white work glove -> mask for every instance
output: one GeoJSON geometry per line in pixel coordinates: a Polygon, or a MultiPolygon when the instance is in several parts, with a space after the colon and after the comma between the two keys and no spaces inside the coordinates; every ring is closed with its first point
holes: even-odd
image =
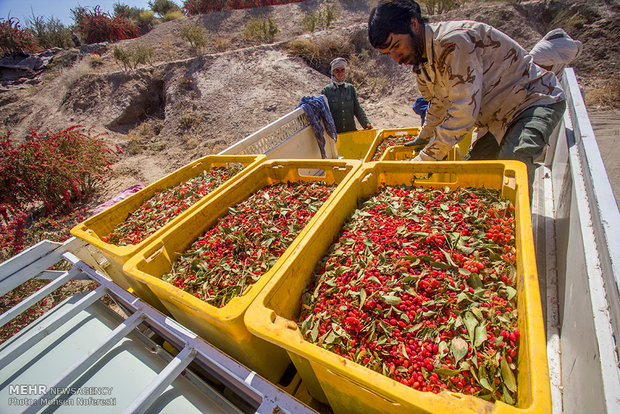
{"type": "Polygon", "coordinates": [[[424,150],[421,150],[413,159],[412,161],[416,162],[421,161],[437,161],[437,160],[424,152],[424,150]]]}

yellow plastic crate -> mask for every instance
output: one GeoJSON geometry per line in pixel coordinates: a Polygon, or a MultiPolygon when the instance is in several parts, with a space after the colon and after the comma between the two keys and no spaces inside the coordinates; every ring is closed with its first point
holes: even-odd
{"type": "MultiPolygon", "coordinates": [[[[399,161],[412,159],[419,153],[414,148],[401,145],[397,145],[388,147],[378,161],[399,161]]],[[[468,135],[451,149],[447,157],[446,161],[460,161],[464,160],[470,145],[472,137],[472,132],[470,131],[468,135]]]]}
{"type": "Polygon", "coordinates": [[[165,310],[161,304],[148,288],[124,274],[121,267],[129,258],[164,232],[167,227],[173,225],[187,215],[198,208],[210,198],[216,196],[252,170],[267,158],[263,155],[226,156],[210,155],[199,159],[179,169],[146,187],[138,192],[72,228],[71,234],[86,241],[100,251],[107,260],[105,264],[105,270],[114,281],[125,289],[132,288],[135,294],[161,310],[165,310]],[[215,167],[223,167],[230,163],[238,163],[245,166],[244,170],[239,173],[180,214],[176,218],[136,245],[117,246],[103,241],[102,238],[108,235],[115,227],[121,223],[145,201],[151,198],[154,194],[175,186],[215,167]]]}
{"type": "Polygon", "coordinates": [[[148,286],[175,319],[211,343],[268,379],[277,383],[290,361],[285,351],[251,334],[244,325],[244,314],[250,304],[293,250],[298,249],[298,241],[328,207],[331,201],[337,197],[338,191],[360,165],[361,161],[347,160],[274,160],[263,163],[216,198],[211,199],[155,240],[126,263],[124,271],[142,283],[148,286]],[[168,273],[179,255],[216,222],[218,218],[226,214],[229,208],[242,201],[263,187],[288,181],[293,182],[308,182],[319,181],[338,185],[328,199],[271,269],[266,272],[243,296],[234,298],[222,308],[217,308],[161,279],[164,274],[168,273]]]}
{"type": "Polygon", "coordinates": [[[410,128],[386,129],[382,129],[378,131],[374,140],[368,149],[364,157],[364,162],[371,162],[380,144],[384,141],[386,137],[391,136],[416,135],[420,133],[420,127],[412,127],[410,128]]]}
{"type": "Polygon", "coordinates": [[[338,134],[337,141],[337,150],[340,157],[347,159],[364,159],[370,147],[374,141],[377,133],[377,129],[368,129],[342,133],[338,134]]]}
{"type": "Polygon", "coordinates": [[[376,162],[364,164],[340,192],[337,200],[304,237],[299,248],[291,255],[248,310],[245,322],[250,332],[287,350],[311,396],[330,405],[335,413],[505,413],[546,413],[551,411],[550,386],[547,365],[545,337],[534,251],[525,164],[514,161],[465,162],[376,162]],[[418,391],[309,342],[303,338],[293,318],[299,314],[301,296],[309,281],[318,261],[322,258],[347,219],[358,206],[358,201],[375,193],[384,185],[411,185],[413,177],[415,186],[434,187],[483,187],[500,189],[504,197],[512,201],[516,209],[516,222],[518,327],[521,333],[519,353],[517,405],[513,406],[500,402],[491,403],[474,396],[449,392],[434,393],[418,391]]]}
{"type": "MultiPolygon", "coordinates": [[[[418,153],[417,148],[407,147],[403,145],[389,146],[380,157],[378,161],[397,161],[413,159],[418,153]]],[[[366,163],[371,161],[378,147],[388,135],[405,135],[409,134],[416,135],[420,132],[420,128],[406,128],[404,129],[397,129],[381,130],[377,135],[376,139],[364,159],[366,163]]],[[[472,140],[472,129],[467,136],[452,148],[447,157],[446,161],[459,161],[464,160],[472,140]]]]}

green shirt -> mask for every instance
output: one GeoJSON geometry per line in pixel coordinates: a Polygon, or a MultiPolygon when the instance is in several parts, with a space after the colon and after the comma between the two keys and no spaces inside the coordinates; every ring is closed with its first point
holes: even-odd
{"type": "Polygon", "coordinates": [[[348,83],[339,86],[332,82],[320,92],[327,97],[329,108],[331,113],[338,133],[357,130],[355,123],[354,114],[364,129],[370,122],[361,106],[360,106],[354,86],[348,83]]]}

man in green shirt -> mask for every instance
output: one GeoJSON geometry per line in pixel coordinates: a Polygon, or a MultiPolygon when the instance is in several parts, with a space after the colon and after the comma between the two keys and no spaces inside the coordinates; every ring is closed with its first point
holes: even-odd
{"type": "Polygon", "coordinates": [[[325,95],[328,101],[329,108],[331,113],[338,133],[353,131],[357,130],[355,123],[354,116],[356,117],[361,126],[365,129],[371,129],[372,126],[365,113],[359,103],[355,89],[352,84],[344,82],[346,71],[346,59],[339,57],[331,61],[331,67],[332,83],[323,88],[321,94],[325,95]]]}

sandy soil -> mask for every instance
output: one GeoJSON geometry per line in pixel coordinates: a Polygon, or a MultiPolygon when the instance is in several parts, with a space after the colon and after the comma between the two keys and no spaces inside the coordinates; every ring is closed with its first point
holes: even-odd
{"type": "Polygon", "coordinates": [[[593,110],[589,112],[589,116],[599,148],[617,203],[619,204],[620,198],[620,110],[593,110]]]}

